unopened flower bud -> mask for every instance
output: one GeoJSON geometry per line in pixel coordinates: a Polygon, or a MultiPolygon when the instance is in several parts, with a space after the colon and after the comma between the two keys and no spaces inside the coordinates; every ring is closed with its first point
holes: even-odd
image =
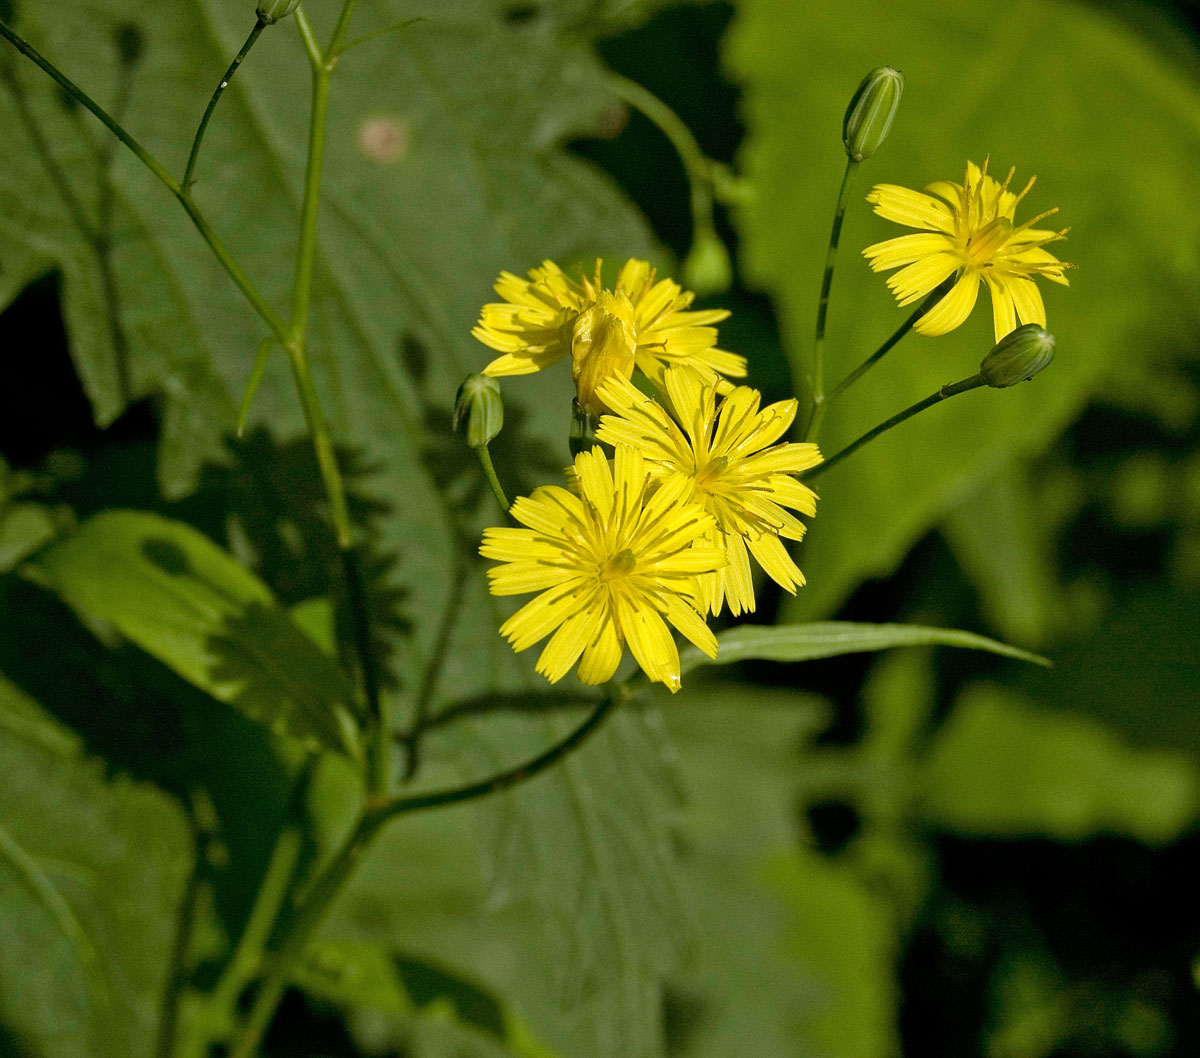
{"type": "Polygon", "coordinates": [[[627,295],[621,291],[614,293],[601,290],[595,303],[577,316],[572,331],[572,371],[579,403],[589,414],[596,415],[605,410],[595,391],[613,374],[628,378],[633,374],[637,342],[635,312],[627,295]]]}
{"type": "Polygon", "coordinates": [[[472,448],[479,448],[486,445],[498,435],[503,426],[504,410],[498,381],[486,375],[472,374],[463,382],[457,393],[452,424],[454,429],[464,433],[468,445],[472,448]]]}
{"type": "Polygon", "coordinates": [[[843,125],[843,140],[848,157],[857,163],[869,157],[881,146],[888,134],[898,108],[904,85],[904,76],[898,71],[888,66],[874,70],[865,77],[854,94],[845,114],[843,125]]]}
{"type": "Polygon", "coordinates": [[[270,25],[291,15],[299,5],[300,0],[259,0],[256,13],[259,20],[265,25],[270,25]]]}
{"type": "Polygon", "coordinates": [[[682,277],[686,286],[700,296],[725,292],[731,287],[733,276],[729,253],[724,243],[712,228],[702,228],[696,232],[692,247],[682,266],[682,277]]]}
{"type": "Polygon", "coordinates": [[[1055,340],[1053,335],[1037,324],[1031,323],[1018,327],[996,344],[981,363],[980,374],[988,386],[995,388],[1005,388],[1031,379],[1051,362],[1054,354],[1055,340]]]}
{"type": "Polygon", "coordinates": [[[573,458],[583,452],[587,452],[600,443],[596,436],[600,415],[585,408],[577,398],[572,401],[572,421],[568,439],[570,452],[573,458]]]}

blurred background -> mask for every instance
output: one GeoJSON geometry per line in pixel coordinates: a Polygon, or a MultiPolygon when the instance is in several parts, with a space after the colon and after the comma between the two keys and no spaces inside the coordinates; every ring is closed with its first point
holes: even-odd
{"type": "MultiPolygon", "coordinates": [[[[1057,206],[1072,287],[1045,292],[1057,360],[1029,386],[972,393],[918,416],[820,480],[821,504],[799,557],[810,583],[794,599],[764,588],[755,621],[904,621],[977,631],[1050,656],[1051,671],[970,652],[911,650],[794,666],[750,663],[693,681],[663,709],[680,796],[673,832],[692,929],[653,1009],[671,1056],[1183,1058],[1200,1052],[1200,839],[1200,209],[1200,12],[1190,3],[740,1],[732,4],[493,4],[498,33],[533,53],[591,56],[652,91],[684,120],[707,155],[738,173],[740,201],[717,207],[718,230],[736,262],[733,286],[701,302],[732,309],[721,343],[750,357],[750,381],[773,400],[802,392],[828,227],[842,169],[841,114],[863,74],[886,63],[906,73],[906,92],[887,144],[860,169],[846,220],[830,318],[827,377],[840,378],[904,318],[859,251],[901,231],[871,214],[863,198],[872,184],[960,180],[967,158],[1038,180],[1017,220],[1057,206]]],[[[126,401],[96,382],[103,299],[88,301],[99,323],[80,324],[78,260],[9,233],[0,244],[0,343],[9,372],[0,391],[0,454],[38,503],[79,516],[114,505],[166,510],[227,543],[232,519],[274,542],[249,551],[261,574],[288,604],[322,593],[331,557],[247,513],[266,482],[287,505],[313,506],[316,487],[304,446],[272,428],[272,381],[255,431],[236,445],[171,409],[152,363],[176,338],[127,310],[134,383],[126,401]]],[[[403,112],[428,210],[463,211],[468,245],[476,210],[525,235],[482,240],[467,272],[437,265],[425,219],[398,221],[468,364],[486,362],[464,334],[499,268],[522,272],[544,256],[650,255],[673,275],[691,247],[685,171],[663,134],[569,63],[521,86],[524,96],[566,94],[570,115],[532,116],[503,133],[504,102],[481,103],[470,65],[449,92],[476,132],[566,158],[570,172],[612,183],[586,229],[539,251],[536,228],[566,209],[538,210],[538,172],[516,178],[494,143],[475,160],[485,176],[461,177],[454,151],[420,158],[426,126],[447,120],[406,82],[366,81],[349,121],[403,112]],[[475,178],[496,197],[479,205],[475,178]]],[[[512,950],[465,925],[489,906],[473,881],[434,908],[419,886],[461,872],[462,819],[453,812],[388,845],[346,919],[406,952],[412,1008],[482,1031],[491,1050],[313,985],[290,994],[271,1054],[602,1054],[603,1047],[557,1025],[553,999],[521,990],[512,950]],[[407,868],[419,854],[424,865],[396,898],[386,886],[407,868]],[[541,1051],[511,1027],[516,1009],[541,1051]]],[[[81,731],[107,767],[175,791],[187,784],[130,762],[156,741],[114,662],[81,660],[50,688],[41,652],[56,635],[83,650],[87,634],[6,579],[0,671],[81,731]],[[121,707],[119,737],[90,714],[121,707]]],[[[944,383],[971,374],[993,341],[987,304],[947,338],[908,337],[831,412],[821,444],[828,453],[944,383]]],[[[426,366],[442,354],[436,326],[414,310],[401,321],[401,358],[427,400],[426,429],[436,452],[454,389],[426,366]]],[[[517,439],[504,457],[535,481],[564,460],[557,446],[520,438],[564,430],[517,379],[504,389],[517,439]]],[[[44,171],[0,178],[7,227],[37,228],[25,199],[53,194],[44,171]]],[[[387,263],[365,251],[348,266],[384,274],[352,311],[369,315],[393,296],[387,263]]],[[[216,133],[209,162],[235,185],[234,132],[216,133]]],[[[363,176],[335,145],[332,183],[352,198],[363,176]]],[[[253,346],[230,340],[224,376],[234,394],[253,346]]],[[[420,601],[395,597],[388,630],[402,640],[420,601]]],[[[225,2],[214,32],[226,53],[243,30],[225,2]]],[[[67,58],[76,9],[60,29],[28,15],[67,58]]],[[[486,502],[460,460],[456,503],[486,502]]],[[[387,519],[373,504],[367,444],[360,515],[387,519]]],[[[162,229],[161,242],[195,258],[187,229],[162,229]]],[[[4,55],[9,129],[17,128],[11,55],[4,55]]],[[[8,1021],[24,1024],[10,963],[8,1021]]],[[[119,157],[119,185],[152,195],[119,157]]],[[[470,13],[453,5],[446,17],[467,40],[470,13]]],[[[213,61],[198,65],[192,99],[201,98],[213,61]]],[[[358,426],[384,433],[388,421],[372,410],[358,426]]],[[[150,138],[168,134],[145,102],[150,138]]]]}

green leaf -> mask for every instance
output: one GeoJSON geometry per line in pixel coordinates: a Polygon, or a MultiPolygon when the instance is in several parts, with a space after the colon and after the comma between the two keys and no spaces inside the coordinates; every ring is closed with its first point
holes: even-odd
{"type": "Polygon", "coordinates": [[[1177,752],[1137,750],[1125,746],[1104,726],[1083,716],[1032,705],[1019,695],[1000,687],[975,686],[962,695],[946,725],[938,734],[919,775],[920,811],[934,825],[967,834],[1012,837],[1038,834],[1072,842],[1100,834],[1127,834],[1151,845],[1173,840],[1195,820],[1200,803],[1200,771],[1192,758],[1177,752]]]}
{"type": "Polygon", "coordinates": [[[1063,590],[1057,579],[1046,520],[1022,468],[1009,463],[981,485],[974,494],[955,507],[943,522],[942,529],[955,554],[976,585],[989,620],[1005,637],[1029,644],[1039,644],[1064,624],[1063,590]]]}
{"type": "Polygon", "coordinates": [[[7,572],[15,568],[21,561],[54,538],[57,530],[53,517],[48,509],[42,504],[27,502],[18,502],[6,506],[0,503],[0,573],[7,572]]]}
{"type": "Polygon", "coordinates": [[[681,651],[681,667],[684,672],[703,665],[728,664],[745,660],[761,660],[783,662],[800,662],[848,654],[908,646],[942,645],[981,650],[1045,666],[1051,664],[1048,660],[1030,652],[969,632],[912,625],[841,622],[816,622],[802,625],[769,626],[741,625],[718,634],[719,651],[716,660],[711,659],[692,646],[681,651]]]}
{"type": "Polygon", "coordinates": [[[410,958],[374,943],[359,941],[319,941],[311,947],[293,977],[293,983],[315,997],[359,1012],[353,1020],[361,1039],[370,1036],[372,1050],[379,1051],[384,1037],[394,1038],[393,1045],[421,1058],[450,1053],[477,1058],[554,1058],[548,1051],[534,1043],[527,1027],[518,1024],[484,989],[425,960],[410,958]]]}
{"type": "Polygon", "coordinates": [[[100,762],[84,758],[76,739],[0,676],[0,934],[4,939],[0,971],[0,1027],[32,1058],[150,1058],[172,942],[176,906],[191,856],[188,830],[178,809],[164,794],[124,779],[107,780],[100,762]]]}
{"type": "Polygon", "coordinates": [[[693,957],[669,984],[679,1012],[671,1052],[689,1058],[718,1058],[749,1053],[758,1058],[884,1058],[896,1050],[892,965],[897,941],[888,902],[852,869],[800,846],[807,837],[798,831],[795,804],[800,779],[809,765],[808,744],[830,719],[823,702],[793,691],[717,683],[687,686],[667,710],[669,728],[679,750],[686,805],[681,821],[688,889],[701,924],[693,957]]]}
{"type": "Polygon", "coordinates": [[[354,756],[359,754],[352,687],[333,659],[321,651],[276,605],[267,587],[207,538],[187,525],[144,512],[112,511],[95,516],[38,557],[35,568],[48,585],[85,618],[109,624],[188,681],[261,724],[307,742],[354,756]]]}
{"type": "MultiPolygon", "coordinates": [[[[834,384],[897,328],[905,314],[858,254],[863,247],[906,230],[872,215],[863,197],[875,182],[920,188],[934,180],[961,180],[966,160],[990,158],[994,173],[1017,167],[1016,183],[1039,176],[1018,220],[1057,205],[1055,223],[1072,228],[1062,256],[1078,264],[1069,289],[1054,287],[1046,293],[1049,327],[1059,339],[1053,367],[1028,386],[959,396],[892,431],[821,480],[821,501],[804,549],[809,584],[785,610],[795,620],[830,613],[862,579],[889,574],[916,540],[1005,460],[1042,451],[1114,372],[1160,343],[1196,330],[1200,216],[1194,208],[1194,175],[1200,154],[1200,93],[1194,73],[1096,4],[974,3],[873,0],[856,7],[852,24],[836,1],[743,0],[725,55],[743,84],[748,136],[741,159],[756,192],[738,217],[745,275],[772,294],[797,381],[807,375],[823,261],[844,155],[837,125],[860,77],[883,60],[904,71],[907,89],[885,147],[864,164],[851,193],[831,302],[825,376],[834,384]],[[1161,143],[1173,144],[1169,157],[1149,169],[1137,159],[1158,154],[1161,143]]],[[[989,308],[983,297],[970,322],[944,338],[908,337],[831,409],[821,446],[829,453],[944,384],[973,373],[994,340],[989,308]]],[[[1179,32],[1162,30],[1178,56],[1192,54],[1179,32]]]]}

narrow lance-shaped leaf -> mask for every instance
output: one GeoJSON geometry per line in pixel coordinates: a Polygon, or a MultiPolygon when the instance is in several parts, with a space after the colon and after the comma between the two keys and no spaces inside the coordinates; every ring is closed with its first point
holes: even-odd
{"type": "Polygon", "coordinates": [[[1039,655],[966,631],[899,624],[880,624],[845,622],[816,622],[807,624],[775,627],[747,625],[732,628],[718,635],[719,651],[716,660],[710,659],[693,647],[681,651],[681,667],[684,672],[702,665],[731,663],[746,660],[797,662],[906,646],[942,645],[981,650],[1049,667],[1050,662],[1039,655]]]}

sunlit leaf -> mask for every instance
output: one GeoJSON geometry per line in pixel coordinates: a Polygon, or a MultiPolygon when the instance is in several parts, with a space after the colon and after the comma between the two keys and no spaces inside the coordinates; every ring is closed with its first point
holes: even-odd
{"type": "Polygon", "coordinates": [[[719,653],[715,661],[693,647],[681,651],[681,666],[685,672],[702,665],[725,664],[751,659],[784,662],[799,662],[848,654],[909,646],[942,645],[981,650],[1041,665],[1049,665],[1047,660],[1033,653],[969,632],[912,625],[841,622],[816,622],[807,624],[774,626],[741,625],[727,630],[718,635],[719,653]]]}
{"type": "Polygon", "coordinates": [[[84,617],[114,625],[121,633],[190,682],[267,726],[322,747],[358,755],[353,689],[337,665],[276,606],[266,586],[203,535],[183,524],[142,512],[116,511],[97,515],[39,557],[36,567],[45,582],[84,617]]]}
{"type": "Polygon", "coordinates": [[[1003,688],[978,686],[964,694],[932,746],[919,778],[921,813],[935,825],[967,834],[1004,836],[1041,835],[1074,841],[1098,834],[1127,834],[1149,843],[1168,842],[1194,821],[1200,804],[1200,774],[1194,761],[1182,753],[1130,749],[1094,720],[1064,711],[1039,708],[1003,688]]]}

